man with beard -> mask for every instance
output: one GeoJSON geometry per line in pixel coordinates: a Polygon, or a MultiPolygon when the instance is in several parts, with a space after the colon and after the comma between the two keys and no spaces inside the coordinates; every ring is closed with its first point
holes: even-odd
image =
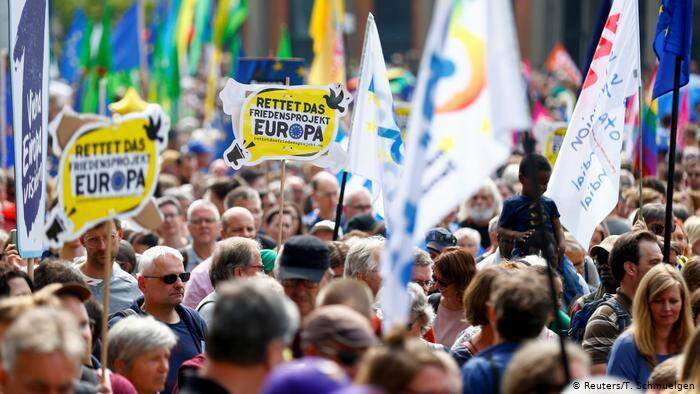
{"type": "Polygon", "coordinates": [[[79,262],[76,267],[87,283],[95,299],[102,302],[104,290],[104,283],[105,263],[109,261],[112,265],[109,286],[110,290],[109,297],[109,312],[112,313],[127,308],[141,293],[135,279],[128,273],[121,268],[119,264],[115,263],[115,259],[119,250],[119,242],[122,237],[121,225],[118,220],[103,222],[86,231],[79,239],[81,244],[85,247],[87,255],[84,262],[79,262]],[[107,249],[111,250],[108,257],[107,249]],[[108,248],[108,243],[112,244],[108,248]]]}
{"type": "Polygon", "coordinates": [[[165,246],[156,246],[146,251],[141,257],[138,285],[145,296],[138,299],[127,309],[114,314],[110,319],[110,327],[125,317],[132,315],[151,315],[157,320],[167,325],[177,337],[177,344],[172,350],[169,362],[169,370],[164,393],[170,393],[177,380],[177,371],[182,363],[203,352],[206,335],[206,323],[195,311],[185,306],[181,305],[184,295],[185,284],[189,279],[190,274],[184,271],[183,256],[175,249],[165,246]]]}
{"type": "Polygon", "coordinates": [[[460,227],[467,227],[472,228],[478,231],[481,237],[481,245],[484,250],[490,247],[491,243],[488,230],[489,225],[489,221],[500,213],[502,202],[496,188],[495,184],[490,180],[485,184],[461,206],[458,215],[460,227]]]}

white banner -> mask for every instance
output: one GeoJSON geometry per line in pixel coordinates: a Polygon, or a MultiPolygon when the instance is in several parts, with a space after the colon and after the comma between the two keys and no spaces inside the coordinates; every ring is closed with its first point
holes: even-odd
{"type": "Polygon", "coordinates": [[[619,190],[619,177],[625,120],[625,99],[636,94],[640,85],[640,54],[637,0],[615,0],[600,39],[558,156],[567,159],[556,161],[546,195],[555,201],[560,212],[562,225],[575,236],[581,245],[588,245],[595,228],[612,210],[617,203],[619,190]]]}

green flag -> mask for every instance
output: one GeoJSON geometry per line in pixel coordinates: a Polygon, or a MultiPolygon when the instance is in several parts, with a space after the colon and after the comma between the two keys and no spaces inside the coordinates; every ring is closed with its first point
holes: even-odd
{"type": "Polygon", "coordinates": [[[277,55],[276,53],[277,58],[286,59],[293,57],[292,52],[291,41],[288,30],[286,24],[283,24],[281,27],[279,43],[277,49],[277,55]]]}
{"type": "MultiPolygon", "coordinates": [[[[108,4],[103,11],[101,27],[102,29],[97,54],[90,54],[87,69],[87,74],[84,83],[84,95],[81,107],[82,112],[96,113],[99,109],[99,93],[100,79],[106,78],[111,69],[111,40],[110,36],[111,28],[111,8],[108,4]]],[[[106,100],[108,104],[112,95],[108,88],[106,94],[106,100]]]]}

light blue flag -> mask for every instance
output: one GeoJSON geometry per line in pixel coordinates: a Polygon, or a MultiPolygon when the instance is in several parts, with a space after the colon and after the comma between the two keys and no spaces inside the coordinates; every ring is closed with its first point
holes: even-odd
{"type": "Polygon", "coordinates": [[[355,175],[359,175],[373,182],[374,200],[379,202],[374,204],[377,213],[383,217],[395,195],[400,181],[400,166],[402,159],[402,143],[401,134],[393,115],[393,99],[378,32],[372,14],[369,14],[366,26],[365,39],[362,54],[359,84],[353,117],[352,127],[349,141],[347,171],[355,175]]]}

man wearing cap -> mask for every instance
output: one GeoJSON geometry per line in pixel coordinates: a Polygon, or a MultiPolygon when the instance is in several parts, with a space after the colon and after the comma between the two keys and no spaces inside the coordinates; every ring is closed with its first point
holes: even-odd
{"type": "Polygon", "coordinates": [[[330,265],[329,249],[324,242],[313,236],[302,235],[290,238],[283,246],[279,260],[278,277],[284,288],[285,294],[296,303],[302,318],[309,314],[314,309],[321,280],[329,269],[330,265]]]}
{"type": "Polygon", "coordinates": [[[617,338],[632,322],[632,301],[635,297],[638,285],[644,276],[654,265],[663,263],[663,257],[655,235],[648,231],[635,231],[620,236],[614,243],[609,256],[609,264],[614,278],[619,281],[620,285],[614,296],[600,304],[588,320],[585,331],[582,344],[583,350],[591,357],[592,365],[591,370],[593,374],[605,374],[609,354],[613,344],[617,338]]]}
{"type": "Polygon", "coordinates": [[[182,208],[178,200],[172,197],[163,197],[157,200],[157,205],[163,217],[163,222],[156,232],[160,238],[160,244],[174,248],[179,250],[184,248],[188,243],[187,239],[184,232],[185,226],[182,214],[182,208]]]}
{"type": "Polygon", "coordinates": [[[427,251],[430,253],[430,257],[434,259],[441,253],[444,248],[452,246],[456,246],[457,242],[456,238],[449,230],[440,227],[432,229],[428,232],[425,239],[427,251]]]}
{"type": "Polygon", "coordinates": [[[126,308],[137,298],[141,295],[135,278],[123,270],[115,261],[119,246],[119,242],[122,236],[121,226],[118,220],[114,220],[114,223],[107,221],[99,224],[86,231],[80,238],[80,242],[85,247],[87,254],[85,261],[74,266],[83,276],[96,300],[101,302],[103,298],[105,263],[109,261],[112,265],[109,287],[109,314],[126,308]],[[111,247],[108,248],[107,244],[111,242],[111,247]],[[110,256],[106,255],[109,248],[110,256]]]}
{"type": "Polygon", "coordinates": [[[354,378],[359,362],[365,351],[375,344],[376,338],[367,318],[349,307],[344,305],[328,305],[320,307],[307,316],[303,324],[300,335],[302,352],[306,357],[311,356],[323,357],[339,364],[350,378],[354,378]]]}

